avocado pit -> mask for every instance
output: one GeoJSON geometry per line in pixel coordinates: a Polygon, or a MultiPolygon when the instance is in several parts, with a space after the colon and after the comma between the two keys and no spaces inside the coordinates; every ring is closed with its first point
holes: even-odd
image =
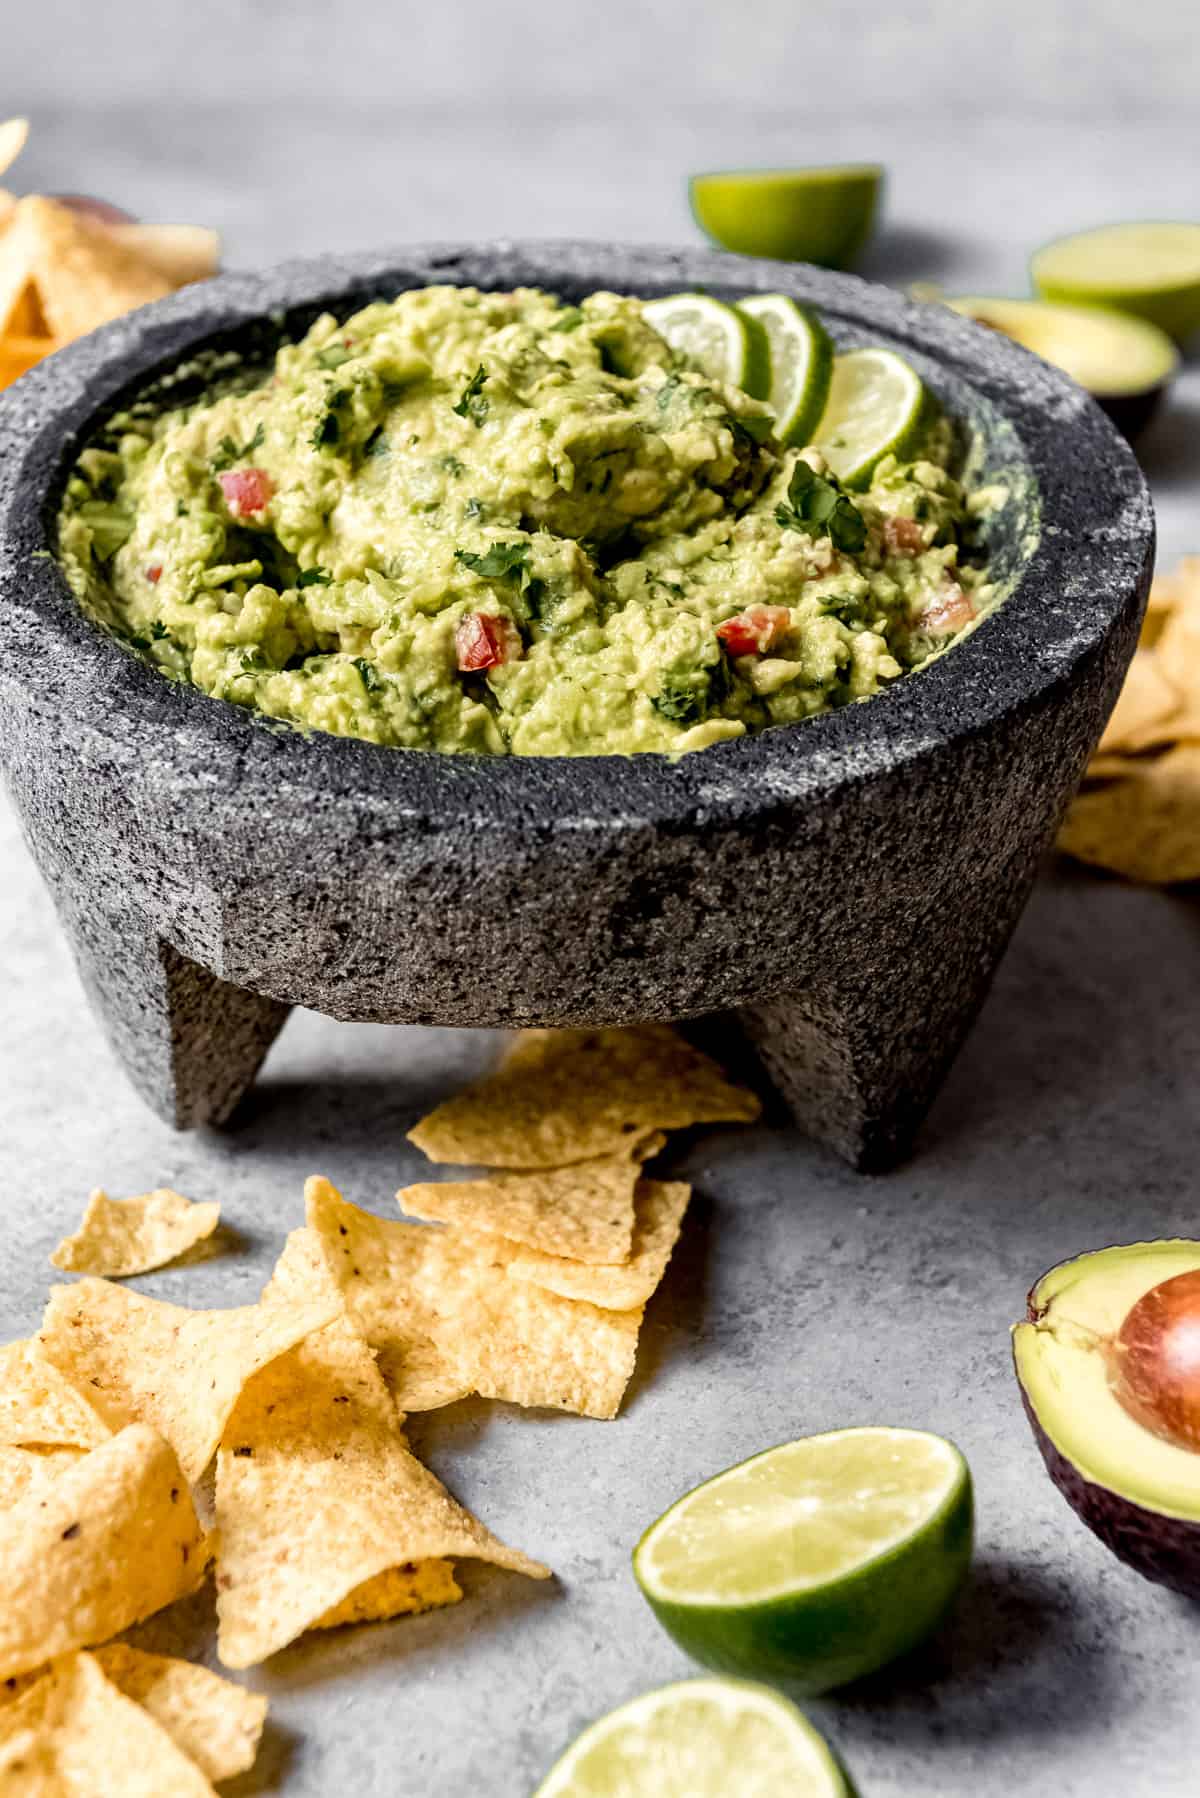
{"type": "Polygon", "coordinates": [[[1200,1453],[1200,1273],[1200,1269],[1174,1276],[1149,1290],[1130,1309],[1111,1347],[1113,1387],[1123,1405],[1144,1427],[1187,1450],[1200,1453]]]}

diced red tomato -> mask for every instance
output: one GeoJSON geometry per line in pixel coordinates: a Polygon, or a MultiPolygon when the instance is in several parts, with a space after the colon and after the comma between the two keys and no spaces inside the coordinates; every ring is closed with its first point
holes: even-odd
{"type": "Polygon", "coordinates": [[[957,583],[950,583],[939,592],[920,615],[917,621],[919,628],[932,635],[949,636],[958,632],[975,618],[975,608],[970,598],[957,583]]]}
{"type": "Polygon", "coordinates": [[[750,607],[718,625],[716,634],[732,657],[766,654],[790,628],[791,616],[787,607],[760,605],[750,607]]]}
{"type": "Polygon", "coordinates": [[[145,577],[148,582],[152,584],[157,584],[162,576],[163,569],[161,564],[154,564],[149,566],[145,570],[145,577]]]}
{"type": "Polygon", "coordinates": [[[884,520],[883,533],[886,549],[893,554],[916,556],[924,550],[925,544],[922,527],[916,520],[903,517],[890,517],[884,520]]]}
{"type": "Polygon", "coordinates": [[[258,467],[219,473],[218,477],[227,505],[236,518],[263,512],[274,493],[274,484],[267,472],[258,467]]]}
{"type": "Polygon", "coordinates": [[[482,613],[468,613],[461,620],[456,631],[455,641],[458,669],[464,672],[481,671],[520,658],[523,647],[519,632],[509,619],[482,613]]]}

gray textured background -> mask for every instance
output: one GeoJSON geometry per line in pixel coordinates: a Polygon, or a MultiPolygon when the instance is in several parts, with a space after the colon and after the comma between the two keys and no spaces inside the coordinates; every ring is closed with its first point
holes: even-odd
{"type": "MultiPolygon", "coordinates": [[[[701,1195],[664,1289],[651,1308],[631,1405],[614,1426],[466,1404],[415,1429],[432,1462],[497,1530],[554,1564],[562,1583],[550,1592],[487,1572],[456,1611],[318,1640],[251,1678],[272,1693],[276,1724],[255,1791],[521,1798],[576,1728],[607,1705],[687,1669],[635,1595],[625,1555],[641,1528],[679,1489],[728,1461],[795,1432],[875,1418],[952,1433],[973,1462],[981,1501],[978,1575],[949,1628],[922,1662],[811,1709],[844,1751],[866,1798],[1001,1798],[1024,1786],[1070,1798],[1185,1798],[1200,1781],[1200,1621],[1194,1608],[1139,1582],[1085,1535],[1044,1478],[1016,1402],[1005,1338],[1031,1280],[1055,1259],[1107,1241],[1199,1230],[1200,915],[1189,898],[1144,894],[1057,868],[1047,872],[976,1033],[939,1103],[920,1159],[890,1179],[865,1183],[778,1129],[702,1137],[682,1157],[701,1195]]],[[[110,194],[144,216],[208,219],[224,229],[231,263],[419,237],[518,233],[692,239],[680,181],[689,166],[880,156],[892,170],[888,223],[867,268],[885,278],[1019,292],[1027,250],[1048,234],[1108,218],[1196,212],[1196,23],[1180,0],[916,4],[543,4],[331,7],[175,1],[110,9],[0,1],[0,114],[28,109],[36,127],[21,184],[110,194]]],[[[234,1304],[254,1296],[283,1231],[299,1220],[302,1176],[321,1170],[377,1210],[419,1169],[403,1130],[490,1051],[483,1039],[291,1020],[241,1126],[221,1136],[174,1137],[142,1112],[110,1065],[9,814],[0,812],[0,1189],[4,1194],[5,1335],[34,1328],[50,1273],[45,1258],[97,1181],[119,1194],[162,1181],[226,1204],[226,1255],[140,1283],[182,1302],[234,1304]]],[[[1200,547],[1200,377],[1193,366],[1143,451],[1161,511],[1164,560],[1200,547]]],[[[203,1598],[143,1638],[207,1652],[211,1621],[203,1598]]]]}

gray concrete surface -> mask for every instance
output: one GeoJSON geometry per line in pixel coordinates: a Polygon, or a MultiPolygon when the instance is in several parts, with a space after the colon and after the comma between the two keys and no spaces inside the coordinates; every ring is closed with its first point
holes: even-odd
{"type": "MultiPolygon", "coordinates": [[[[1193,1606],[1138,1581],[1080,1527],[1044,1477],[1011,1381],[1006,1335],[1032,1279],[1055,1260],[1103,1242],[1199,1230],[1200,914],[1193,899],[1141,893],[1055,867],[1040,885],[979,1025],[936,1108],[920,1159],[884,1181],[862,1181],[785,1131],[709,1134],[680,1156],[699,1192],[687,1237],[650,1312],[630,1406],[613,1426],[466,1404],[414,1428],[432,1464],[495,1528],[558,1569],[551,1591],[486,1571],[456,1611],[316,1640],[248,1678],[272,1695],[273,1722],[261,1772],[231,1789],[320,1798],[339,1789],[374,1798],[523,1798],[574,1730],[609,1704],[688,1669],[637,1597],[626,1556],[641,1527],[685,1485],[752,1449],[807,1429],[878,1418],[947,1430],[970,1456],[980,1496],[976,1579],[941,1639],[919,1663],[810,1708],[854,1769],[864,1798],[1002,1798],[1023,1788],[1067,1798],[1193,1798],[1200,1764],[1200,1621],[1193,1606]]],[[[694,7],[372,7],[344,28],[317,7],[173,4],[83,15],[75,6],[6,7],[0,112],[29,104],[41,134],[25,171],[31,184],[106,191],[147,215],[208,217],[225,226],[234,262],[424,236],[524,230],[689,240],[678,176],[694,164],[883,153],[893,168],[891,227],[872,256],[871,273],[1018,290],[1026,249],[1048,233],[1106,217],[1184,214],[1195,207],[1194,21],[1175,0],[939,5],[822,9],[762,0],[754,14],[709,0],[694,7]]],[[[148,1117],[108,1059],[11,818],[0,814],[0,1170],[4,1335],[33,1328],[52,1272],[45,1259],[96,1181],[124,1193],[160,1180],[225,1203],[226,1254],[139,1283],[181,1302],[234,1304],[252,1298],[299,1208],[303,1175],[319,1169],[376,1210],[419,1169],[403,1130],[491,1052],[487,1039],[291,1019],[247,1118],[223,1136],[177,1137],[148,1117]]],[[[1200,376],[1193,366],[1142,453],[1160,505],[1164,561],[1200,546],[1200,376]]],[[[141,1638],[211,1656],[211,1602],[203,1596],[141,1638]]]]}

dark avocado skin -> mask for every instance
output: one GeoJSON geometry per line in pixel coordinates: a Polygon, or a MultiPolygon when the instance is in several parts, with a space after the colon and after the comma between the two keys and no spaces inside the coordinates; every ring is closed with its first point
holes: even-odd
{"type": "Polygon", "coordinates": [[[1085,1479],[1078,1469],[1059,1452],[1040,1424],[1023,1386],[1022,1402],[1049,1477],[1082,1521],[1118,1558],[1148,1580],[1191,1599],[1200,1600],[1200,1520],[1194,1523],[1154,1512],[1085,1479]]]}

